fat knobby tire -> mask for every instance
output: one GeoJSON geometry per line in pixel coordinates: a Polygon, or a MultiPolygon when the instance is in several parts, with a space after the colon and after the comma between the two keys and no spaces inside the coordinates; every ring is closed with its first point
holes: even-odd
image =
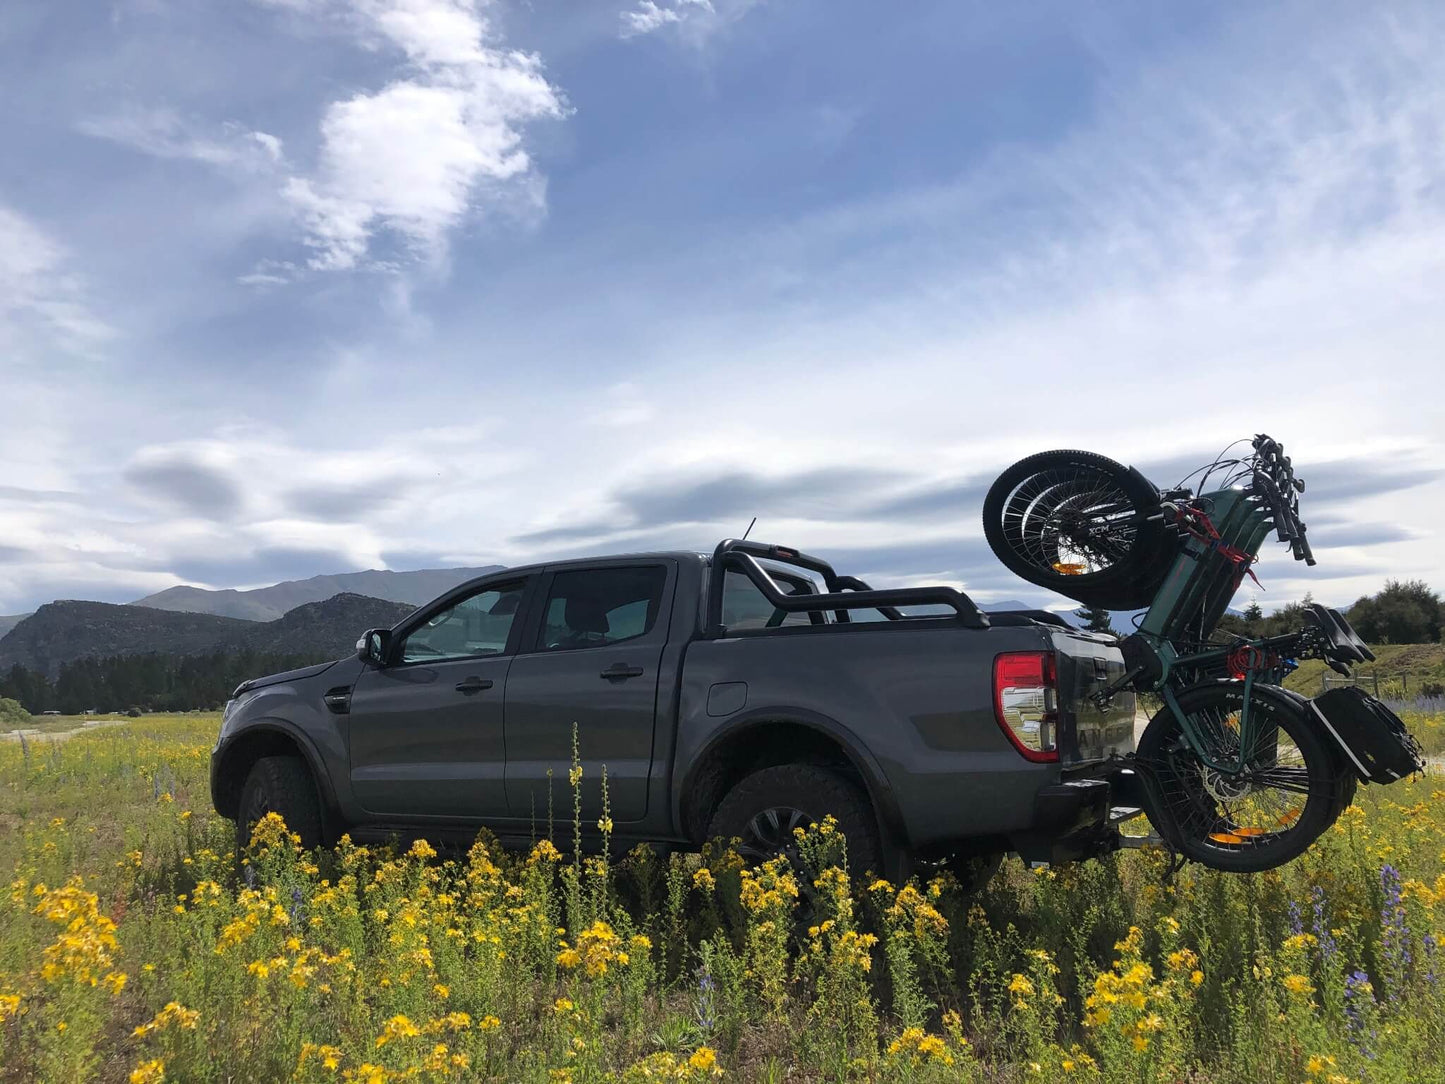
{"type": "Polygon", "coordinates": [[[322,813],[314,781],[306,764],[296,756],[269,756],[258,759],[249,773],[243,787],[238,822],[238,840],[243,847],[249,840],[252,828],[266,813],[275,812],[283,818],[289,830],[300,837],[302,846],[308,849],[318,846],[323,842],[322,813]]]}
{"type": "Polygon", "coordinates": [[[983,505],[983,523],[986,540],[1001,563],[1023,579],[1087,604],[1113,609],[1136,609],[1150,605],[1175,553],[1163,524],[1140,522],[1136,528],[1135,539],[1126,557],[1113,567],[1092,573],[1067,575],[1037,564],[1015,550],[1004,529],[1004,514],[1010,497],[1030,477],[1047,472],[1072,468],[1093,472],[1110,481],[1141,515],[1152,514],[1158,504],[1158,490],[1138,474],[1108,457],[1081,450],[1055,450],[1030,455],[1007,468],[990,486],[983,505]]]}
{"type": "MultiPolygon", "coordinates": [[[[1184,830],[1164,799],[1163,782],[1193,786],[1186,774],[1199,769],[1191,751],[1176,753],[1181,770],[1165,767],[1166,774],[1160,774],[1160,768],[1171,764],[1170,753],[1182,740],[1179,724],[1167,706],[1156,713],[1141,736],[1136,754],[1149,802],[1148,816],[1161,836],[1187,858],[1213,869],[1242,873],[1259,872],[1285,864],[1302,854],[1335,820],[1354,795],[1353,778],[1296,698],[1280,689],[1274,696],[1256,688],[1250,707],[1251,712],[1263,710],[1295,744],[1305,762],[1309,792],[1303,809],[1293,827],[1268,845],[1235,850],[1184,830]]],[[[1239,682],[1222,681],[1188,688],[1177,697],[1181,710],[1187,714],[1240,702],[1239,682]]]]}
{"type": "Polygon", "coordinates": [[[867,871],[882,872],[882,851],[875,815],[867,795],[858,785],[823,767],[803,764],[788,764],[765,768],[751,774],[735,785],[721,801],[709,824],[708,836],[726,839],[742,836],[749,821],[758,813],[771,808],[786,806],[799,809],[815,823],[832,814],[846,839],[849,871],[856,877],[867,871]]]}

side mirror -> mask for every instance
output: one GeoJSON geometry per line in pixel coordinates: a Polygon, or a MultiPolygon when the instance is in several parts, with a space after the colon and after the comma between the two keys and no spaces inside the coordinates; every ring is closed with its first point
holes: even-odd
{"type": "Polygon", "coordinates": [[[390,644],[391,635],[389,629],[381,628],[367,630],[356,643],[356,657],[362,661],[380,666],[384,663],[390,644]]]}

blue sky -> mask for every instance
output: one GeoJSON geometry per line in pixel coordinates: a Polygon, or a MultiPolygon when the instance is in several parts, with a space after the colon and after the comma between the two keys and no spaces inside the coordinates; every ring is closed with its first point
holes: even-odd
{"type": "Polygon", "coordinates": [[[662,546],[706,547],[759,515],[758,535],[805,546],[881,583],[955,582],[981,598],[1053,603],[996,566],[980,540],[980,490],[1006,462],[1039,448],[1083,446],[1136,464],[1165,484],[1233,438],[1265,429],[1284,440],[1311,486],[1303,502],[1321,564],[1311,571],[1272,553],[1262,565],[1266,607],[1304,595],[1345,603],[1394,574],[1445,584],[1445,413],[1440,386],[1445,314],[1445,16],[1433,5],[887,5],[815,0],[239,0],[225,6],[168,0],[61,0],[0,8],[0,500],[0,614],[64,596],[123,601],[181,582],[236,588],[343,569],[474,564],[662,546]]]}

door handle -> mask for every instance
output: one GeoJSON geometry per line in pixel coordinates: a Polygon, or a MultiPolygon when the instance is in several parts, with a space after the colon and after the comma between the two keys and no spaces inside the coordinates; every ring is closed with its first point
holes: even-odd
{"type": "Polygon", "coordinates": [[[600,677],[610,680],[623,679],[640,676],[644,673],[643,667],[618,663],[600,673],[600,677]]]}
{"type": "Polygon", "coordinates": [[[455,685],[456,690],[465,694],[469,694],[492,688],[494,684],[493,680],[474,677],[469,677],[455,685]]]}

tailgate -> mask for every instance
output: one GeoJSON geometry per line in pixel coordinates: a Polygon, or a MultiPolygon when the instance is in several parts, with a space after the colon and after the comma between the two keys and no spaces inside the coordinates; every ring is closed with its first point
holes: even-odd
{"type": "Polygon", "coordinates": [[[1134,751],[1135,694],[1130,688],[1116,694],[1106,710],[1101,710],[1091,699],[1092,695],[1121,677],[1126,669],[1116,637],[1101,634],[1055,629],[1051,633],[1058,664],[1059,709],[1061,716],[1062,759],[1065,763],[1106,759],[1111,756],[1122,756],[1134,751]]]}

